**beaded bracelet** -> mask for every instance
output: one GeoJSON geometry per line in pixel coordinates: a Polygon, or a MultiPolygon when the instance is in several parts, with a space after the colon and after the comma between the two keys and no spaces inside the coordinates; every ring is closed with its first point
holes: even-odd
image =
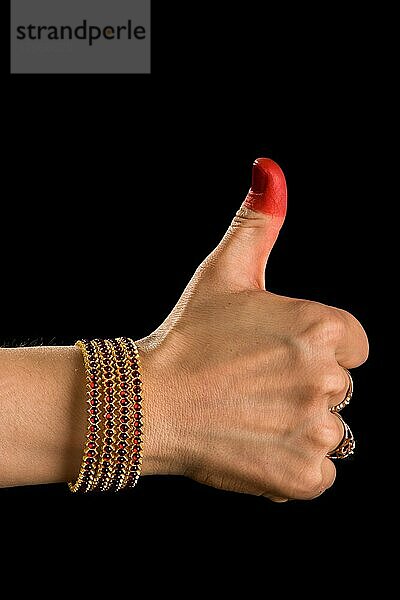
{"type": "Polygon", "coordinates": [[[96,340],[95,343],[99,351],[103,385],[104,403],[104,417],[102,442],[101,453],[98,464],[96,476],[93,485],[93,489],[97,489],[101,491],[106,491],[110,489],[113,483],[113,457],[115,453],[115,438],[114,423],[116,406],[115,401],[117,381],[116,382],[114,363],[111,344],[106,340],[96,340]]]}
{"type": "Polygon", "coordinates": [[[81,467],[76,482],[67,484],[72,492],[109,491],[135,487],[140,475],[142,460],[143,422],[142,405],[142,382],[139,353],[135,342],[129,338],[118,338],[113,340],[78,340],[75,345],[81,350],[84,362],[86,379],[86,398],[88,417],[86,436],[81,467]]]}
{"type": "Polygon", "coordinates": [[[132,397],[132,417],[131,430],[133,434],[130,445],[130,459],[128,463],[129,470],[127,479],[125,483],[127,487],[133,488],[136,484],[140,475],[142,460],[142,434],[143,424],[142,401],[142,383],[139,352],[135,343],[130,338],[122,338],[122,342],[127,352],[127,361],[131,368],[129,372],[129,383],[126,388],[132,392],[127,395],[132,397]]]}

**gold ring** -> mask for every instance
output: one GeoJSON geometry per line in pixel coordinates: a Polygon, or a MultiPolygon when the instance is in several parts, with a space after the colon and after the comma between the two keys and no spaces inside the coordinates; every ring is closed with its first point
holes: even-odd
{"type": "Polygon", "coordinates": [[[342,439],[338,446],[332,451],[327,454],[327,457],[334,460],[339,459],[344,459],[353,454],[355,447],[355,441],[354,437],[350,428],[338,412],[333,412],[339,418],[343,425],[344,430],[344,434],[342,439]]]}
{"type": "Polygon", "coordinates": [[[349,385],[344,399],[338,404],[334,406],[329,408],[330,412],[334,414],[336,414],[349,404],[353,394],[353,389],[354,389],[352,377],[348,369],[347,369],[343,367],[344,370],[347,374],[349,378],[349,385]]]}

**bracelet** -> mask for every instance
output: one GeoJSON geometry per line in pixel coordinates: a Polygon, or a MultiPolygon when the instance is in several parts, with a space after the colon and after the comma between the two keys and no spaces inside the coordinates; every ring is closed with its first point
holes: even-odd
{"type": "Polygon", "coordinates": [[[116,383],[115,370],[111,344],[108,340],[95,340],[95,344],[99,350],[101,373],[103,384],[104,405],[103,420],[103,430],[101,453],[99,457],[96,475],[92,488],[101,491],[107,491],[113,486],[113,461],[112,459],[115,454],[115,438],[114,423],[116,407],[115,401],[116,393],[116,383]]]}
{"type": "Polygon", "coordinates": [[[72,492],[109,491],[119,491],[125,488],[133,488],[139,479],[142,461],[143,422],[142,403],[142,381],[139,352],[136,344],[131,338],[119,338],[111,340],[78,340],[75,345],[82,351],[86,377],[87,429],[82,461],[76,482],[67,484],[72,492]]]}

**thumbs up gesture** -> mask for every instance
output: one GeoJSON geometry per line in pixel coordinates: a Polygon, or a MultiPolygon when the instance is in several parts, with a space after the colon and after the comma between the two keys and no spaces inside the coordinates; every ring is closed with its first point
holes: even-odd
{"type": "Polygon", "coordinates": [[[144,404],[145,425],[143,474],[184,474],[200,482],[222,489],[265,496],[276,501],[314,498],[331,486],[335,478],[335,465],[328,456],[340,445],[347,433],[343,422],[332,409],[343,401],[349,388],[349,369],[357,367],[368,358],[368,343],[365,333],[358,321],[345,311],[315,302],[280,296],[266,291],[265,276],[268,285],[268,258],[277,239],[286,215],[286,185],[284,176],[278,165],[268,158],[255,160],[250,191],[221,242],[198,268],[172,312],[154,333],[140,341],[145,389],[144,404]]]}

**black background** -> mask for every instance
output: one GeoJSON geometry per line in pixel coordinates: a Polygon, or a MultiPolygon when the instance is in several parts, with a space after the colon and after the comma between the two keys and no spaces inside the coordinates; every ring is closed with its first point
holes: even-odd
{"type": "Polygon", "coordinates": [[[339,465],[336,485],[318,500],[275,505],[263,499],[220,492],[178,478],[144,478],[133,492],[114,496],[74,497],[61,485],[0,491],[0,501],[4,516],[4,546],[28,568],[36,560],[56,570],[60,582],[73,583],[73,569],[92,569],[93,555],[105,587],[110,582],[107,569],[118,579],[129,563],[133,591],[141,563],[153,569],[158,583],[176,586],[187,574],[198,587],[215,570],[226,592],[228,584],[258,584],[265,593],[277,582],[282,593],[313,585],[315,572],[326,575],[326,591],[343,592],[333,565],[346,565],[346,585],[359,579],[381,579],[386,553],[381,542],[390,533],[388,517],[391,498],[378,449],[375,406],[385,359],[377,290],[385,289],[386,279],[378,253],[384,241],[391,160],[386,143],[391,134],[390,34],[377,44],[376,33],[386,32],[391,16],[362,14],[350,18],[341,4],[317,14],[310,9],[267,8],[264,13],[255,1],[235,10],[228,3],[193,5],[153,3],[153,72],[151,76],[10,76],[7,146],[4,175],[9,190],[3,197],[1,248],[2,262],[2,341],[6,346],[24,343],[72,343],[79,337],[128,335],[138,338],[153,330],[173,306],[197,265],[218,242],[249,187],[252,161],[259,155],[275,159],[286,173],[289,192],[288,219],[269,262],[268,288],[277,293],[317,300],[351,310],[365,326],[371,342],[371,360],[354,373],[355,395],[347,414],[358,444],[355,458],[339,465]],[[360,572],[356,571],[351,555],[363,560],[360,572]],[[57,559],[66,548],[69,559],[57,559]],[[126,539],[130,540],[130,550],[122,550],[126,539]]]}

